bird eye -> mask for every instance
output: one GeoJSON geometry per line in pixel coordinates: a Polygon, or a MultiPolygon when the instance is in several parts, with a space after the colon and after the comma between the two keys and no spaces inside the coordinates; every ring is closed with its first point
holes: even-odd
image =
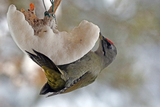
{"type": "Polygon", "coordinates": [[[109,42],[107,38],[105,41],[108,49],[112,49],[112,43],[109,42]]]}
{"type": "Polygon", "coordinates": [[[108,49],[112,49],[112,46],[110,45],[107,46],[108,49]]]}

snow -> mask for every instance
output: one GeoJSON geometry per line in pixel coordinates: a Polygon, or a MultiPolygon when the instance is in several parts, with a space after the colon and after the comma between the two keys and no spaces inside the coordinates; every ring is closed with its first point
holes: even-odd
{"type": "Polygon", "coordinates": [[[42,53],[51,58],[54,63],[58,65],[60,65],[70,63],[75,61],[79,59],[89,52],[94,46],[96,42],[98,39],[100,30],[98,26],[92,23],[85,20],[84,20],[80,23],[78,27],[76,27],[70,32],[64,32],[66,31],[58,32],[54,32],[48,25],[44,26],[39,34],[40,35],[34,35],[34,31],[33,29],[25,19],[24,15],[19,11],[18,11],[14,5],[10,5],[7,15],[8,27],[9,25],[10,32],[14,40],[19,47],[24,53],[26,50],[32,53],[33,53],[32,49],[33,49],[42,53]]]}

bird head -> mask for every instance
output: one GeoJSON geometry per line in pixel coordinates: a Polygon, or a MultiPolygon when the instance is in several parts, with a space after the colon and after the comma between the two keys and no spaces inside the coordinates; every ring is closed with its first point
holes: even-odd
{"type": "Polygon", "coordinates": [[[96,52],[101,58],[103,58],[104,67],[107,67],[115,58],[117,54],[117,50],[113,42],[106,38],[100,33],[99,34],[100,43],[99,41],[99,47],[96,52]]]}

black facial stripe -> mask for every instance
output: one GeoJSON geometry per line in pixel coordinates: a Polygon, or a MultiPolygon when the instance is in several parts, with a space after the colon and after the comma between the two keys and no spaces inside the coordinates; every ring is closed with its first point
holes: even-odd
{"type": "Polygon", "coordinates": [[[103,40],[101,40],[102,44],[102,48],[104,56],[105,56],[106,53],[105,52],[103,40]]]}

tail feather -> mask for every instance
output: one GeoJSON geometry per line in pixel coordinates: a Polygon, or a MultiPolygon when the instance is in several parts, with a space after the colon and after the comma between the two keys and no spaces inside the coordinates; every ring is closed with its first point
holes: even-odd
{"type": "MultiPolygon", "coordinates": [[[[34,50],[33,50],[36,55],[33,54],[27,51],[26,52],[34,62],[38,64],[38,65],[42,67],[43,66],[47,67],[51,69],[54,69],[55,71],[59,71],[59,70],[57,66],[52,62],[54,61],[51,61],[48,57],[41,53],[34,50]]],[[[59,72],[59,73],[60,73],[61,72],[59,72]]]]}

